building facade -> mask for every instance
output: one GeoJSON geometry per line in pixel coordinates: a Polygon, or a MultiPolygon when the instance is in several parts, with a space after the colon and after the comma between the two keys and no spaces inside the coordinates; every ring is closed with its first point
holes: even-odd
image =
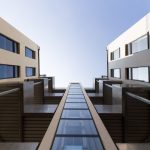
{"type": "Polygon", "coordinates": [[[150,40],[149,36],[150,28],[150,12],[130,28],[122,34],[107,46],[108,62],[108,76],[111,80],[115,79],[119,79],[123,81],[125,83],[131,83],[149,85],[150,79],[150,40]]]}
{"type": "Polygon", "coordinates": [[[39,77],[39,53],[40,47],[35,43],[8,23],[4,20],[1,17],[0,19],[0,83],[9,82],[21,82],[25,79],[31,78],[35,78],[39,77]]]}

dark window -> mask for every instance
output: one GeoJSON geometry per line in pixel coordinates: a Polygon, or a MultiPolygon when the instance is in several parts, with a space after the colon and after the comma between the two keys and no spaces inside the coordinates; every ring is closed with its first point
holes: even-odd
{"type": "Polygon", "coordinates": [[[130,44],[126,44],[125,47],[125,56],[132,54],[132,43],[128,43],[130,44]]]}
{"type": "Polygon", "coordinates": [[[149,67],[137,67],[135,68],[126,68],[126,79],[135,80],[147,82],[149,82],[149,67]]]}
{"type": "Polygon", "coordinates": [[[112,77],[117,78],[121,78],[121,74],[120,69],[112,69],[110,70],[111,76],[112,77]]]}
{"type": "Polygon", "coordinates": [[[126,72],[125,70],[126,74],[126,79],[130,79],[131,81],[132,77],[132,68],[126,68],[126,72]]]}
{"type": "Polygon", "coordinates": [[[30,58],[35,59],[35,51],[32,50],[26,47],[25,48],[25,56],[30,58]]]}
{"type": "Polygon", "coordinates": [[[26,67],[26,75],[27,77],[34,76],[35,76],[35,68],[31,67],[26,67]]]}
{"type": "Polygon", "coordinates": [[[126,56],[134,53],[148,49],[148,41],[149,43],[148,38],[149,40],[148,36],[149,38],[149,33],[147,33],[147,34],[141,37],[130,43],[125,45],[125,54],[126,56]]]}
{"type": "Polygon", "coordinates": [[[16,53],[19,53],[19,44],[16,42],[8,38],[3,35],[0,34],[0,48],[3,49],[16,53]]]}
{"type": "Polygon", "coordinates": [[[111,52],[110,60],[111,59],[112,60],[116,60],[120,58],[120,48],[116,49],[115,51],[111,52]]]}
{"type": "Polygon", "coordinates": [[[114,60],[114,54],[115,53],[111,52],[111,60],[114,60]]]}
{"type": "Polygon", "coordinates": [[[0,79],[2,79],[15,78],[19,77],[20,67],[19,66],[7,65],[0,64],[0,79]]]}

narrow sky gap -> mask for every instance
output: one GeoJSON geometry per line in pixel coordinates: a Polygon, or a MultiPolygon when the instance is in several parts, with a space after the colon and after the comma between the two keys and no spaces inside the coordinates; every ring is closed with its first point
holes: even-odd
{"type": "Polygon", "coordinates": [[[46,74],[49,76],[55,76],[56,87],[62,87],[67,86],[69,82],[77,81],[82,83],[85,87],[89,87],[93,86],[93,81],[94,77],[99,77],[106,74],[106,46],[113,40],[145,15],[150,11],[150,0],[144,0],[141,1],[137,0],[128,0],[124,1],[116,0],[111,1],[109,0],[55,0],[43,0],[45,1],[37,0],[12,0],[14,1],[6,0],[1,0],[0,11],[1,17],[7,21],[37,43],[41,48],[40,54],[41,56],[40,60],[41,64],[41,74],[46,74]]]}

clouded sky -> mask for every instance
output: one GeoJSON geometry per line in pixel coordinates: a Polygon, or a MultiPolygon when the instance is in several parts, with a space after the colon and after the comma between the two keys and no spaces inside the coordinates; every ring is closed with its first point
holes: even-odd
{"type": "Polygon", "coordinates": [[[37,43],[41,47],[40,54],[41,70],[41,74],[46,74],[49,76],[55,76],[55,82],[57,87],[62,87],[67,86],[69,82],[73,82],[77,81],[82,83],[84,86],[88,87],[93,86],[93,81],[95,77],[99,77],[102,75],[106,75],[106,46],[113,40],[145,15],[150,11],[150,0],[0,0],[0,13],[1,17],[7,21],[29,37],[31,39],[37,43]]]}

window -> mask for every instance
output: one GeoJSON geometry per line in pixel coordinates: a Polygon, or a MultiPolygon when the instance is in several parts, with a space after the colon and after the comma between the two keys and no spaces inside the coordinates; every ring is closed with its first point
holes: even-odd
{"type": "Polygon", "coordinates": [[[99,138],[97,137],[77,137],[71,136],[73,137],[56,137],[53,144],[52,150],[104,150],[101,142],[99,138]]]}
{"type": "Polygon", "coordinates": [[[149,82],[149,67],[139,67],[135,68],[126,68],[126,78],[132,80],[136,80],[140,81],[149,82]]]}
{"type": "Polygon", "coordinates": [[[16,78],[20,77],[19,76],[20,69],[19,66],[8,65],[0,64],[0,79],[16,78]]]}
{"type": "Polygon", "coordinates": [[[87,109],[88,108],[86,103],[66,103],[64,107],[66,109],[87,109]]]}
{"type": "Polygon", "coordinates": [[[116,60],[120,58],[120,48],[116,49],[115,51],[111,52],[111,57],[110,55],[111,59],[112,60],[116,60]]]}
{"type": "Polygon", "coordinates": [[[120,78],[121,78],[121,76],[120,69],[111,69],[111,77],[120,78]]]}
{"type": "Polygon", "coordinates": [[[91,120],[63,120],[61,119],[59,123],[57,133],[55,134],[60,135],[75,135],[73,136],[78,135],[82,135],[80,136],[84,135],[86,136],[87,135],[98,135],[93,121],[91,120]]]}
{"type": "Polygon", "coordinates": [[[92,118],[91,117],[89,110],[75,110],[69,109],[71,110],[63,110],[62,115],[61,119],[62,118],[73,118],[75,119],[80,118],[78,119],[85,118],[83,119],[87,118],[90,119],[88,118],[92,118]]]}
{"type": "Polygon", "coordinates": [[[126,56],[134,53],[148,49],[148,38],[149,34],[147,34],[143,36],[132,42],[128,44],[126,44],[125,49],[125,54],[126,56]]]}
{"type": "Polygon", "coordinates": [[[25,48],[25,56],[30,58],[35,59],[35,51],[32,50],[26,47],[25,48]]]}
{"type": "Polygon", "coordinates": [[[35,76],[35,68],[31,67],[26,67],[26,75],[27,77],[34,76],[35,76]]]}
{"type": "Polygon", "coordinates": [[[6,49],[4,50],[10,51],[15,53],[19,53],[19,43],[16,42],[8,38],[1,34],[0,35],[0,48],[2,49],[6,49]]]}

